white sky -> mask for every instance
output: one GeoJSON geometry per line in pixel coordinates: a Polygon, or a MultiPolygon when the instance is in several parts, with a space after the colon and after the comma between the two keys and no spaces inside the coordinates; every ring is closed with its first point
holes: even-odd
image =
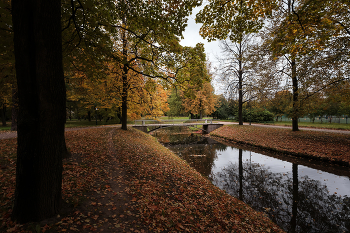
{"type": "Polygon", "coordinates": [[[207,42],[207,40],[202,38],[199,34],[199,31],[202,24],[196,24],[195,21],[195,17],[202,7],[198,7],[193,10],[193,14],[189,17],[188,21],[188,25],[184,33],[183,32],[184,39],[179,42],[183,46],[189,46],[193,47],[198,43],[203,43],[205,48],[205,51],[207,55],[207,57],[212,63],[216,62],[215,55],[219,55],[220,51],[219,45],[219,41],[207,42]]]}
{"type": "Polygon", "coordinates": [[[205,50],[211,62],[214,62],[215,58],[214,55],[219,53],[220,52],[219,45],[218,47],[219,42],[218,41],[214,41],[209,43],[206,39],[204,39],[199,35],[199,31],[202,24],[196,24],[195,22],[195,18],[196,14],[204,7],[198,7],[193,10],[193,14],[189,17],[188,21],[188,25],[184,33],[183,32],[184,39],[179,43],[183,46],[190,46],[194,47],[197,43],[203,43],[205,46],[205,50]]]}

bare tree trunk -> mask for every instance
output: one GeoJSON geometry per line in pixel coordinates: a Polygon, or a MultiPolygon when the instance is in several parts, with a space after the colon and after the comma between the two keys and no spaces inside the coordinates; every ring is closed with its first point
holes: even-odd
{"type": "Polygon", "coordinates": [[[295,59],[293,59],[291,64],[292,72],[292,77],[293,95],[293,107],[292,126],[292,130],[294,131],[298,131],[298,120],[299,114],[298,107],[298,81],[296,71],[296,64],[295,59]]]}
{"type": "Polygon", "coordinates": [[[239,67],[238,76],[239,81],[238,86],[239,84],[239,91],[238,89],[239,95],[239,106],[238,113],[239,121],[239,125],[243,125],[243,113],[242,115],[243,107],[243,77],[242,64],[242,60],[241,43],[240,45],[240,49],[239,54],[240,58],[239,59],[239,67]]]}
{"type": "Polygon", "coordinates": [[[19,100],[17,164],[16,169],[16,182],[15,197],[12,218],[20,223],[32,221],[39,221],[56,215],[59,211],[61,202],[62,166],[62,158],[65,149],[64,128],[66,114],[65,110],[66,96],[62,60],[61,17],[61,1],[35,0],[12,0],[12,8],[16,70],[19,100]]]}

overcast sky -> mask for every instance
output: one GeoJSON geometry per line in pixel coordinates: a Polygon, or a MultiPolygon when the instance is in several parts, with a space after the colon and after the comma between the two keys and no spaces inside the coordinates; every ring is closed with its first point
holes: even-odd
{"type": "Polygon", "coordinates": [[[189,17],[188,24],[188,25],[184,33],[183,32],[184,39],[179,42],[183,46],[189,46],[193,47],[198,43],[203,43],[205,47],[205,51],[207,54],[207,56],[212,63],[216,62],[215,61],[215,55],[218,55],[220,52],[219,45],[218,47],[219,42],[218,41],[214,41],[209,43],[206,39],[204,39],[199,35],[199,31],[202,24],[196,24],[195,21],[195,15],[199,12],[202,7],[198,7],[194,9],[193,14],[189,17]]]}

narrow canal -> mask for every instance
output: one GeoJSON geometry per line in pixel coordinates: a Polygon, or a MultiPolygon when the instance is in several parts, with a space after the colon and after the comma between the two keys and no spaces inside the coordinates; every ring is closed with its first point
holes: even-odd
{"type": "Polygon", "coordinates": [[[187,128],[175,127],[153,132],[153,136],[187,162],[215,185],[235,197],[240,199],[258,211],[264,212],[278,225],[287,232],[350,232],[350,172],[348,168],[288,157],[274,153],[257,151],[250,148],[240,148],[223,144],[199,134],[192,134],[187,128]]]}

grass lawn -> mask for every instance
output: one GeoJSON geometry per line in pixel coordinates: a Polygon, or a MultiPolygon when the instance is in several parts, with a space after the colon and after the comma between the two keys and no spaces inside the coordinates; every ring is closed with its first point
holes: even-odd
{"type": "Polygon", "coordinates": [[[9,122],[7,122],[7,126],[3,127],[5,126],[0,125],[0,131],[7,131],[11,130],[11,123],[9,122]]]}
{"type": "Polygon", "coordinates": [[[350,135],[342,134],[338,133],[320,132],[306,130],[302,130],[295,132],[289,129],[260,127],[257,127],[246,125],[241,126],[237,125],[226,125],[210,133],[210,135],[220,137],[228,140],[260,147],[266,149],[287,153],[298,156],[317,159],[336,163],[347,166],[350,166],[350,135]]]}
{"type": "Polygon", "coordinates": [[[62,189],[63,201],[67,203],[66,212],[42,222],[19,225],[10,220],[15,183],[16,139],[8,139],[0,140],[0,160],[1,164],[0,183],[0,217],[1,221],[0,232],[100,232],[283,232],[262,213],[256,211],[244,203],[226,193],[213,185],[185,162],[159,143],[156,139],[146,134],[131,128],[127,131],[110,128],[91,128],[66,132],[67,145],[72,154],[71,158],[64,160],[64,165],[62,189]]]}

